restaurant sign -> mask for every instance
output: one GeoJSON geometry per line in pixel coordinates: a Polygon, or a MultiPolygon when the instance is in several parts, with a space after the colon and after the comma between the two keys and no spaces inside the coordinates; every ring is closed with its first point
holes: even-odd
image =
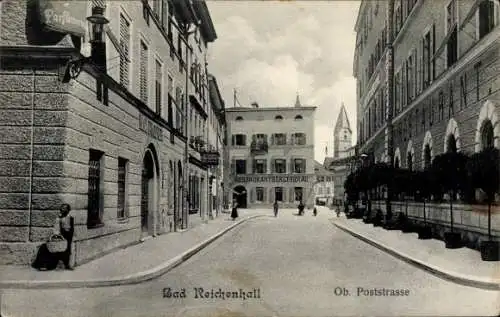
{"type": "Polygon", "coordinates": [[[334,180],[333,176],[321,175],[316,176],[317,182],[333,182],[334,180]]]}
{"type": "Polygon", "coordinates": [[[248,182],[252,182],[256,183],[261,182],[285,183],[308,182],[308,176],[288,176],[268,175],[244,175],[235,177],[235,182],[245,183],[248,182]]]}
{"type": "Polygon", "coordinates": [[[149,136],[160,141],[163,141],[162,128],[157,125],[144,115],[140,114],[139,117],[139,129],[144,132],[149,136]]]}
{"type": "Polygon", "coordinates": [[[211,166],[218,166],[219,164],[219,159],[220,155],[219,152],[214,151],[210,151],[208,152],[201,152],[201,160],[203,164],[211,166]]]}
{"type": "Polygon", "coordinates": [[[38,0],[38,13],[40,22],[48,29],[50,30],[82,37],[84,36],[87,25],[87,11],[88,1],[72,1],[50,0],[38,0]]]}

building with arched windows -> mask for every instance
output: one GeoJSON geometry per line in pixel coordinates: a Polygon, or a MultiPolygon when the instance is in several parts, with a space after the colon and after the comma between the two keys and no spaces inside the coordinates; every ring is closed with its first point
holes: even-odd
{"type": "Polygon", "coordinates": [[[208,181],[212,175],[220,184],[221,172],[207,167],[201,160],[200,153],[209,146],[221,151],[222,129],[221,101],[208,96],[214,85],[210,87],[206,61],[207,47],[218,38],[205,1],[140,0],[130,1],[91,0],[66,2],[54,0],[38,1],[0,0],[0,82],[1,106],[0,137],[0,264],[31,264],[39,246],[48,240],[62,203],[70,204],[75,223],[71,264],[79,264],[125,246],[172,231],[189,228],[193,222],[188,220],[203,217],[208,213],[208,181]],[[109,21],[102,33],[96,33],[100,28],[89,28],[87,17],[101,14],[109,21]],[[189,195],[189,202],[182,192],[186,171],[190,171],[189,189],[204,196],[189,195]]]}
{"type": "Polygon", "coordinates": [[[450,151],[471,154],[487,147],[500,147],[500,125],[498,121],[500,111],[500,2],[496,0],[473,0],[469,1],[449,0],[430,1],[416,0],[391,0],[387,1],[361,1],[355,28],[357,34],[353,72],[357,82],[357,125],[359,154],[364,153],[370,155],[374,161],[386,161],[396,166],[415,170],[428,168],[436,155],[450,151]]]}
{"type": "Polygon", "coordinates": [[[256,104],[251,107],[226,108],[226,118],[228,134],[228,143],[227,147],[229,164],[227,166],[225,186],[226,202],[236,200],[240,208],[254,208],[263,207],[268,208],[277,200],[282,207],[296,207],[301,200],[309,207],[314,204],[314,193],[312,185],[315,180],[314,163],[314,116],[316,107],[301,106],[298,95],[294,107],[260,107],[256,104]]]}

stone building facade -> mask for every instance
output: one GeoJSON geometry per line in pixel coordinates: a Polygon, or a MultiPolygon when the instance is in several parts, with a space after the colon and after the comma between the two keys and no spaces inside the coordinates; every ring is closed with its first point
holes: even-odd
{"type": "Polygon", "coordinates": [[[328,170],[319,162],[315,161],[315,170],[316,180],[314,184],[315,202],[316,205],[320,205],[332,206],[333,202],[335,190],[334,174],[328,170]]]}
{"type": "MultiPolygon", "coordinates": [[[[359,153],[365,153],[375,161],[385,161],[397,166],[412,169],[423,169],[429,166],[435,156],[448,151],[460,151],[470,154],[489,146],[500,147],[500,126],[498,122],[500,107],[500,51],[499,2],[494,0],[463,1],[453,0],[426,1],[418,0],[391,0],[387,1],[362,1],[359,11],[355,29],[357,35],[354,64],[354,75],[357,80],[358,141],[359,153]]],[[[482,231],[485,226],[478,223],[471,224],[464,220],[464,226],[469,229],[475,225],[477,231],[482,231]]],[[[446,213],[436,213],[436,221],[446,222],[446,213]]],[[[470,208],[457,208],[457,213],[470,208]]]]}
{"type": "Polygon", "coordinates": [[[313,207],[314,201],[313,185],[315,180],[314,163],[314,116],[316,107],[302,107],[298,98],[294,107],[260,107],[256,104],[252,107],[226,108],[226,119],[229,139],[227,148],[229,161],[225,185],[227,201],[236,200],[241,208],[248,208],[271,207],[276,198],[281,207],[296,207],[301,199],[309,207],[313,207]]]}
{"type": "MultiPolygon", "coordinates": [[[[185,104],[183,95],[186,85],[186,46],[180,27],[194,20],[202,21],[189,47],[199,50],[217,38],[204,1],[180,3],[165,1],[80,1],[65,12],[57,2],[46,1],[55,14],[72,16],[73,28],[48,29],[48,21],[44,21],[39,1],[1,0],[0,44],[0,113],[0,148],[0,258],[2,264],[28,264],[33,258],[38,246],[47,239],[61,203],[70,203],[75,221],[75,234],[72,253],[72,263],[77,265],[143,239],[175,230],[189,223],[182,213],[183,196],[179,189],[183,179],[186,135],[184,120],[185,104]],[[90,48],[85,20],[95,5],[104,5],[109,28],[104,45],[90,48]],[[68,77],[67,62],[91,55],[93,63],[84,63],[80,74],[74,80],[68,77]],[[72,32],[82,27],[84,33],[72,32]]],[[[204,60],[202,67],[192,71],[189,64],[189,109],[196,107],[198,112],[209,106],[207,83],[193,78],[207,77],[204,60]]],[[[192,150],[190,164],[206,173],[206,166],[200,162],[198,150],[192,150]]]]}

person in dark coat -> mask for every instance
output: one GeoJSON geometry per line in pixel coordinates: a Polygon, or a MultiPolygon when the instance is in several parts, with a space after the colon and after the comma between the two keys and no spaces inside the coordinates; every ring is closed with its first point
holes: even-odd
{"type": "Polygon", "coordinates": [[[231,216],[232,220],[236,220],[234,219],[238,218],[238,214],[237,209],[238,204],[236,200],[234,200],[232,206],[231,216]]]}
{"type": "Polygon", "coordinates": [[[276,217],[277,217],[279,206],[277,201],[276,199],[273,205],[274,215],[276,217]]]}
{"type": "Polygon", "coordinates": [[[301,200],[298,206],[299,214],[299,215],[303,215],[304,213],[304,209],[305,207],[302,201],[301,200]]]}
{"type": "Polygon", "coordinates": [[[74,232],[74,218],[70,214],[71,208],[69,204],[62,204],[60,208],[60,213],[54,225],[54,232],[55,234],[59,233],[66,239],[67,243],[67,247],[65,251],[55,254],[58,260],[62,261],[64,265],[66,270],[74,270],[70,265],[71,249],[74,232]]]}

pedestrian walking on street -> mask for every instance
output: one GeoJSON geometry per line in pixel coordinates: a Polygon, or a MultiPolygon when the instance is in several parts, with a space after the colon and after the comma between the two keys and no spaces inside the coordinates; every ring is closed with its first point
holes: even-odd
{"type": "Polygon", "coordinates": [[[316,205],[313,210],[313,215],[316,216],[317,216],[317,210],[316,205]]]}
{"type": "Polygon", "coordinates": [[[277,217],[278,211],[279,206],[277,201],[276,199],[273,205],[274,215],[276,217],[277,217]]]}
{"type": "Polygon", "coordinates": [[[70,265],[71,249],[74,232],[74,218],[70,214],[71,208],[69,204],[62,204],[60,208],[60,213],[54,225],[54,234],[58,234],[62,235],[67,242],[67,246],[65,251],[61,252],[55,254],[58,260],[62,261],[66,269],[70,270],[74,270],[70,265]]]}
{"type": "Polygon", "coordinates": [[[231,217],[233,221],[237,219],[235,218],[238,218],[238,214],[237,209],[238,204],[236,200],[234,200],[232,206],[232,208],[231,217]]]}
{"type": "Polygon", "coordinates": [[[301,200],[298,206],[299,214],[299,215],[303,215],[304,213],[304,209],[305,207],[302,201],[301,200]]]}

